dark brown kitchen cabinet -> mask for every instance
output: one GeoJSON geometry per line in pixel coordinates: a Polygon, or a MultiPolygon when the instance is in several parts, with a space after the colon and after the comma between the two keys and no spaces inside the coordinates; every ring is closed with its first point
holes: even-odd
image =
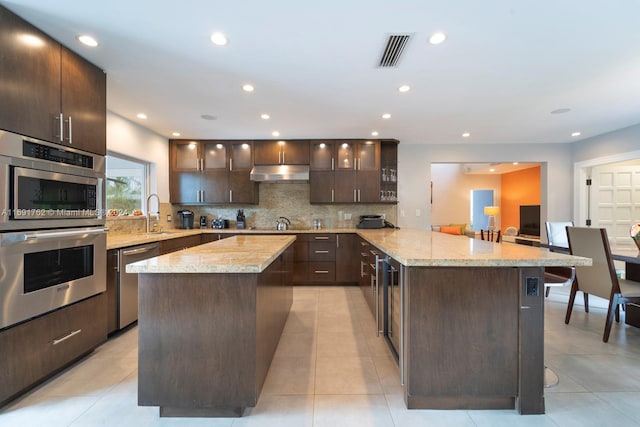
{"type": "Polygon", "coordinates": [[[253,143],[249,141],[230,141],[208,140],[195,141],[183,140],[170,140],[170,198],[172,203],[191,204],[258,204],[258,184],[250,180],[250,172],[253,165],[253,143]]]}
{"type": "Polygon", "coordinates": [[[104,155],[106,151],[106,76],[103,71],[74,53],[8,10],[0,6],[0,74],[2,81],[0,88],[0,129],[104,155]]]}
{"type": "Polygon", "coordinates": [[[309,140],[279,140],[277,141],[255,141],[255,158],[254,160],[256,165],[278,165],[282,164],[293,165],[308,165],[310,160],[309,157],[309,140]]]}
{"type": "Polygon", "coordinates": [[[0,390],[0,406],[35,385],[82,356],[90,352],[107,339],[107,319],[105,294],[103,293],[23,323],[0,332],[0,376],[2,383],[0,390]]]}
{"type": "Polygon", "coordinates": [[[160,255],[162,255],[191,247],[200,245],[202,241],[201,238],[201,234],[196,235],[176,238],[165,240],[160,241],[160,247],[159,251],[160,255]]]}
{"type": "Polygon", "coordinates": [[[381,143],[381,171],[380,175],[381,187],[381,202],[394,204],[398,202],[397,193],[398,169],[397,150],[398,140],[383,140],[381,143]]]}
{"type": "Polygon", "coordinates": [[[341,233],[336,235],[336,249],[335,260],[336,282],[343,283],[358,283],[360,279],[360,256],[354,256],[358,250],[358,235],[351,233],[341,233]]]}
{"type": "Polygon", "coordinates": [[[380,142],[369,140],[345,140],[343,141],[315,141],[311,142],[310,183],[310,203],[380,203],[380,142]]]}

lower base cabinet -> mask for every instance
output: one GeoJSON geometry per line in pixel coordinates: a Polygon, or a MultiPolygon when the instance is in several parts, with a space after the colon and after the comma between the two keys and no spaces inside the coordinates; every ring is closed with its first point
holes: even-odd
{"type": "Polygon", "coordinates": [[[0,406],[23,392],[44,380],[77,359],[91,351],[107,339],[107,326],[106,297],[104,293],[84,300],[0,332],[0,378],[2,379],[0,389],[0,406]]]}

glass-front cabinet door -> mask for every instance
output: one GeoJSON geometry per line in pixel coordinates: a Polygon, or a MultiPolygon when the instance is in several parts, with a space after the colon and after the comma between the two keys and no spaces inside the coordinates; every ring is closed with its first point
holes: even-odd
{"type": "Polygon", "coordinates": [[[310,169],[316,171],[330,171],[334,169],[334,164],[335,160],[334,155],[334,148],[335,146],[333,142],[313,141],[310,148],[311,154],[310,169]]]}
{"type": "Polygon", "coordinates": [[[337,152],[337,161],[336,170],[344,170],[355,169],[355,155],[354,157],[355,150],[353,142],[342,142],[338,143],[337,152]]]}
{"type": "Polygon", "coordinates": [[[250,170],[252,167],[252,144],[248,142],[235,142],[231,144],[230,170],[250,170]]]}

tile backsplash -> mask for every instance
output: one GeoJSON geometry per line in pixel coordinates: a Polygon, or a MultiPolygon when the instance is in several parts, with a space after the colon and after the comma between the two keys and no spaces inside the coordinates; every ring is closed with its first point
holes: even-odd
{"type": "Polygon", "coordinates": [[[321,219],[323,228],[331,228],[354,227],[358,222],[360,215],[371,214],[384,214],[388,221],[396,224],[397,214],[397,205],[381,204],[361,204],[313,205],[309,203],[309,195],[310,187],[308,183],[259,183],[259,205],[194,206],[182,205],[172,205],[173,224],[166,224],[166,215],[161,208],[161,225],[165,228],[174,228],[178,227],[177,214],[179,210],[187,209],[194,212],[194,226],[198,227],[200,216],[205,215],[208,220],[208,227],[211,227],[211,220],[219,218],[229,220],[231,229],[236,227],[236,216],[238,209],[243,209],[246,219],[246,227],[253,227],[263,229],[275,229],[276,220],[281,216],[288,218],[292,224],[291,229],[312,228],[314,219],[321,219]],[[351,220],[345,219],[351,214],[351,220]]]}

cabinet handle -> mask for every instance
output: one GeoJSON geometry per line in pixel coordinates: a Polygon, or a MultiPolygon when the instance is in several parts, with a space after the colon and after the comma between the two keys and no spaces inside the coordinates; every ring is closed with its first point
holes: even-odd
{"type": "Polygon", "coordinates": [[[64,138],[63,133],[64,135],[64,125],[63,114],[61,113],[54,119],[59,122],[58,130],[58,134],[54,136],[61,142],[63,142],[64,138]]]}
{"type": "Polygon", "coordinates": [[[232,190],[229,190],[229,201],[232,202],[233,202],[233,199],[232,190]]]}
{"type": "Polygon", "coordinates": [[[204,171],[204,158],[201,158],[200,161],[201,161],[201,165],[200,170],[203,171],[204,171]]]}
{"type": "Polygon", "coordinates": [[[331,170],[334,171],[335,169],[334,159],[332,156],[331,161],[331,170]]]}
{"type": "Polygon", "coordinates": [[[340,241],[339,235],[336,235],[336,248],[339,248],[340,246],[340,244],[339,239],[340,241]]]}
{"type": "Polygon", "coordinates": [[[231,157],[229,160],[229,170],[232,171],[233,169],[233,160],[231,157]]]}
{"type": "Polygon", "coordinates": [[[330,272],[327,270],[315,270],[314,273],[317,274],[327,274],[330,272]]]}
{"type": "Polygon", "coordinates": [[[70,115],[66,121],[68,124],[68,136],[67,141],[68,139],[69,144],[72,144],[73,143],[72,136],[72,119],[70,115]]]}
{"type": "Polygon", "coordinates": [[[283,150],[282,155],[282,163],[285,164],[286,164],[286,160],[285,158],[286,154],[283,150]]]}
{"type": "Polygon", "coordinates": [[[335,201],[334,190],[333,188],[331,191],[331,202],[334,202],[335,201]]]}
{"type": "Polygon", "coordinates": [[[356,201],[360,202],[361,200],[361,191],[359,188],[357,191],[358,196],[358,200],[356,201]]]}
{"type": "Polygon", "coordinates": [[[353,192],[353,198],[354,202],[357,202],[357,190],[354,189],[353,192]]]}
{"type": "Polygon", "coordinates": [[[329,240],[329,237],[327,236],[314,236],[314,239],[317,240],[329,240]]]}
{"type": "Polygon", "coordinates": [[[330,252],[327,250],[315,250],[314,252],[317,254],[327,254],[330,252]]]}
{"type": "Polygon", "coordinates": [[[53,345],[56,345],[78,334],[82,332],[82,330],[80,329],[78,329],[58,339],[54,339],[52,342],[53,345]]]}

